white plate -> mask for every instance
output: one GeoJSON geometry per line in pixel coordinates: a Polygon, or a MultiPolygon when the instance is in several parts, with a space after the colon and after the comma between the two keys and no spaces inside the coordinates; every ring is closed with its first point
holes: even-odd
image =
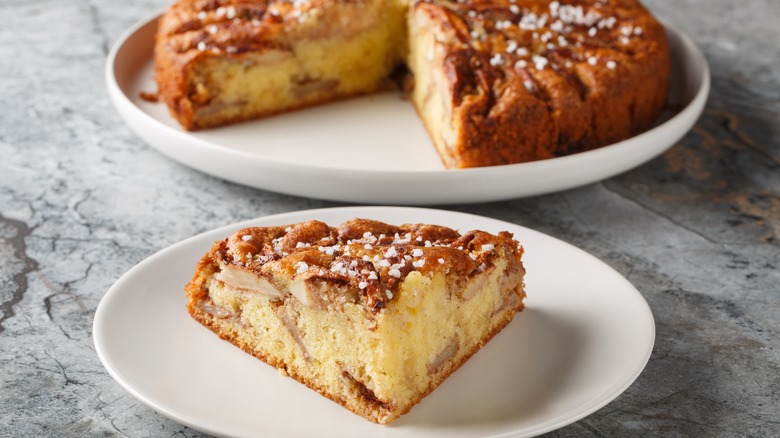
{"type": "Polygon", "coordinates": [[[655,334],[654,320],[646,301],[630,283],[607,265],[577,248],[546,235],[510,223],[462,213],[414,208],[374,207],[351,207],[297,212],[261,218],[209,231],[164,249],[135,266],[115,283],[98,306],[94,322],[94,341],[98,355],[111,376],[132,395],[161,414],[199,430],[220,436],[419,437],[531,436],[559,428],[592,413],[620,395],[639,375],[651,355],[655,334]],[[376,425],[357,416],[224,341],[190,318],[185,308],[184,284],[191,278],[197,260],[218,240],[246,226],[282,225],[315,218],[335,225],[353,217],[367,217],[397,224],[408,222],[436,223],[467,230],[510,231],[526,247],[527,291],[526,308],[515,320],[421,403],[390,426],[376,425]]]}
{"type": "Polygon", "coordinates": [[[622,173],[655,157],[673,145],[692,127],[703,109],[710,87],[709,69],[704,57],[688,37],[667,25],[673,60],[672,85],[668,101],[670,108],[655,128],[628,140],[597,150],[538,162],[460,170],[445,170],[412,106],[397,93],[388,93],[360,98],[233,126],[193,133],[183,131],[162,103],[150,103],[138,97],[141,91],[154,92],[152,51],[157,22],[155,17],[141,22],[131,29],[115,44],[108,57],[106,72],[109,93],[120,114],[135,133],[160,152],[190,167],[233,182],[273,191],[307,197],[372,204],[430,204],[480,202],[543,194],[591,183],[622,173]]]}

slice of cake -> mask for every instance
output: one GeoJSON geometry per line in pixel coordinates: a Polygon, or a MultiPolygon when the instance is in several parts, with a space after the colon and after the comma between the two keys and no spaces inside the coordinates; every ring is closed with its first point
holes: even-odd
{"type": "Polygon", "coordinates": [[[393,225],[365,219],[353,219],[335,228],[316,220],[287,226],[246,228],[215,244],[198,264],[194,277],[186,287],[189,312],[194,318],[220,336],[359,415],[377,423],[389,423],[406,412],[440,384],[513,319],[516,313],[523,309],[524,287],[523,249],[508,231],[495,235],[480,231],[459,232],[442,226],[422,224],[393,225]]]}

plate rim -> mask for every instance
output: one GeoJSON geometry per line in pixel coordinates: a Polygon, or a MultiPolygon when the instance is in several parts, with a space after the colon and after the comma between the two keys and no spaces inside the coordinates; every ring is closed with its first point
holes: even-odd
{"type": "Polygon", "coordinates": [[[156,21],[162,11],[158,11],[138,21],[121,35],[112,46],[105,64],[105,79],[111,100],[127,125],[152,148],[178,162],[201,172],[235,183],[285,194],[331,200],[375,204],[430,204],[465,203],[483,200],[500,200],[538,195],[560,191],[603,180],[641,165],[670,148],[691,129],[702,112],[710,90],[710,71],[706,58],[690,38],[675,27],[660,19],[669,35],[679,40],[679,48],[691,64],[701,71],[697,87],[684,107],[668,119],[648,130],[628,139],[593,150],[534,162],[464,169],[401,170],[397,169],[371,170],[343,167],[318,166],[312,163],[294,163],[265,155],[253,154],[192,136],[188,132],[168,126],[143,110],[127,95],[117,79],[115,69],[122,50],[147,26],[156,26],[156,21]],[[565,168],[573,163],[595,164],[617,156],[627,163],[594,174],[567,176],[574,179],[566,183],[554,182],[541,189],[532,187],[497,188],[493,186],[525,172],[540,172],[565,168]],[[384,192],[367,194],[349,187],[349,182],[358,179],[377,188],[389,182],[408,183],[409,187],[421,182],[433,183],[442,188],[450,188],[453,183],[464,186],[487,179],[495,183],[488,189],[479,189],[474,193],[461,193],[451,190],[441,191],[435,195],[417,192],[412,194],[384,192]],[[254,168],[274,174],[260,182],[259,176],[249,177],[240,172],[229,174],[215,171],[198,160],[199,154],[216,156],[238,166],[242,161],[251,161],[254,168]],[[325,183],[327,190],[314,183],[309,187],[291,189],[285,184],[274,183],[274,178],[293,172],[305,172],[309,177],[325,183]],[[193,157],[185,157],[173,152],[173,146],[162,146],[149,139],[153,135],[163,135],[176,141],[190,144],[193,149],[193,157]],[[660,135],[668,136],[665,146],[642,149],[639,144],[660,135]],[[145,124],[147,129],[141,129],[140,123],[145,124]],[[342,189],[334,193],[333,188],[342,189]]]}
{"type": "Polygon", "coordinates": [[[637,357],[633,362],[636,367],[624,377],[615,381],[610,388],[599,393],[592,402],[586,403],[531,427],[490,435],[494,438],[533,436],[559,429],[587,417],[610,403],[625,392],[637,379],[645,369],[654,350],[656,335],[656,326],[652,310],[645,298],[633,284],[615,269],[597,257],[580,248],[560,239],[524,226],[502,220],[476,214],[430,208],[383,206],[348,206],[294,211],[253,218],[207,230],[167,246],[140,261],[120,276],[102,297],[95,311],[92,325],[94,346],[99,360],[114,381],[135,398],[158,413],[174,421],[215,436],[233,436],[218,428],[210,426],[208,422],[198,422],[189,414],[176,408],[169,402],[158,400],[134,387],[119,371],[104,347],[108,341],[104,337],[104,324],[111,324],[105,320],[114,300],[122,294],[126,283],[133,280],[136,272],[142,271],[168,253],[195,243],[213,234],[223,234],[262,222],[261,226],[276,223],[292,223],[300,219],[289,221],[285,218],[319,217],[330,214],[343,214],[354,212],[372,217],[385,216],[386,212],[401,211],[410,215],[416,211],[425,214],[443,215],[454,219],[461,217],[476,221],[486,221],[496,225],[503,225],[556,242],[568,251],[573,251],[598,263],[608,273],[628,287],[637,304],[636,311],[641,311],[649,324],[646,334],[648,343],[641,358],[637,357]]]}

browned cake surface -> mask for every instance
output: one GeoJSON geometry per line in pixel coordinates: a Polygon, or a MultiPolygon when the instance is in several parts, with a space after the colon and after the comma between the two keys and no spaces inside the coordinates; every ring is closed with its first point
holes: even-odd
{"type": "MultiPolygon", "coordinates": [[[[322,287],[308,288],[305,295],[297,295],[298,299],[319,306],[336,309],[346,301],[360,304],[375,315],[389,304],[397,287],[411,271],[416,271],[428,275],[434,272],[444,273],[455,283],[462,283],[463,279],[488,270],[497,254],[510,254],[518,263],[522,255],[522,249],[507,231],[495,235],[475,229],[462,235],[456,230],[447,227],[429,224],[406,224],[397,226],[366,219],[353,219],[335,228],[317,220],[285,226],[248,228],[235,233],[225,240],[216,242],[212,249],[199,263],[198,270],[210,273],[226,265],[267,278],[281,300],[290,293],[285,291],[288,279],[297,278],[309,284],[322,283],[322,287]],[[332,295],[343,291],[351,295],[332,295]],[[328,289],[328,284],[340,286],[328,289]]],[[[187,290],[192,298],[202,297],[204,292],[200,287],[204,276],[197,272],[187,290]]]]}
{"type": "Polygon", "coordinates": [[[277,227],[259,227],[243,229],[215,244],[199,263],[192,281],[187,285],[188,309],[193,317],[223,338],[369,420],[386,423],[405,413],[441,383],[513,319],[524,306],[522,247],[506,231],[495,235],[481,231],[461,233],[450,228],[426,224],[391,225],[366,219],[354,219],[334,228],[316,221],[277,227]],[[249,319],[249,315],[261,307],[271,318],[249,319]],[[222,290],[231,289],[231,300],[225,300],[222,290]],[[423,368],[420,376],[411,371],[415,366],[423,368]],[[330,321],[315,327],[311,321],[330,321]],[[281,335],[274,333],[274,326],[281,327],[281,335]],[[442,332],[432,338],[432,331],[442,332]]]}

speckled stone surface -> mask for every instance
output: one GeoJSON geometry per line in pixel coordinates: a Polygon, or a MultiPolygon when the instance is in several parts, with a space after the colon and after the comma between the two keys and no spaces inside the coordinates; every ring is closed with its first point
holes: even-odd
{"type": "MultiPolygon", "coordinates": [[[[152,253],[199,232],[251,217],[339,204],[276,194],[227,183],[183,167],[152,150],[130,132],[113,108],[104,87],[103,68],[108,49],[128,26],[168,4],[160,0],[134,0],[119,2],[36,0],[26,2],[0,0],[0,233],[0,435],[17,437],[148,436],[203,436],[160,415],[133,398],[111,379],[97,358],[92,339],[92,317],[103,294],[120,275],[152,253]]],[[[591,416],[551,434],[559,436],[780,436],[780,68],[780,3],[775,0],[647,0],[650,10],[690,35],[708,57],[714,78],[711,96],[703,116],[690,133],[664,155],[636,169],[603,182],[552,195],[494,203],[442,207],[489,216],[530,227],[577,245],[615,267],[641,291],[653,310],[658,328],[655,349],[644,373],[623,395],[591,416]]]]}

